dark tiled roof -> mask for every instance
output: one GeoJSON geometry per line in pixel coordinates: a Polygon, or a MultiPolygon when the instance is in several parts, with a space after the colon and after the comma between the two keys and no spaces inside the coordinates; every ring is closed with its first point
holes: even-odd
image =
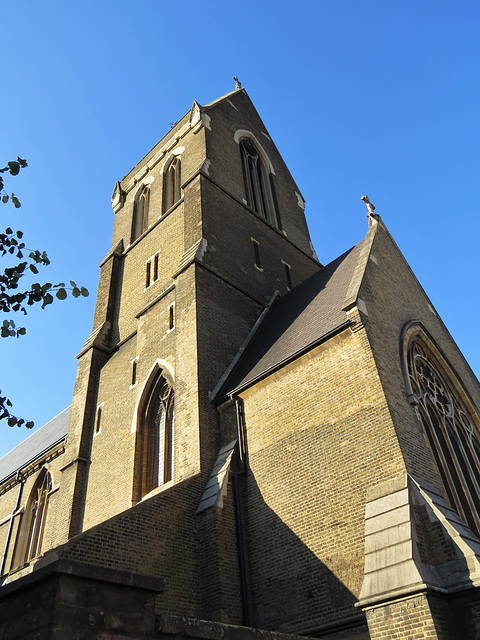
{"type": "Polygon", "coordinates": [[[50,421],[40,428],[0,459],[0,482],[2,482],[11,476],[28,463],[33,460],[63,439],[67,436],[71,407],[68,407],[50,421]]]}
{"type": "Polygon", "coordinates": [[[274,302],[239,360],[220,389],[215,395],[214,401],[223,401],[227,394],[237,389],[245,387],[277,369],[284,364],[320,342],[347,322],[347,317],[342,308],[361,248],[362,243],[359,243],[287,294],[274,302]]]}

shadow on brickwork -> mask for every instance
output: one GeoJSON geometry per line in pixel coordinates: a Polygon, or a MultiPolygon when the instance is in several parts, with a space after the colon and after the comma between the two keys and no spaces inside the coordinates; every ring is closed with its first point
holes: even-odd
{"type": "MultiPolygon", "coordinates": [[[[242,478],[242,497],[246,546],[248,557],[248,576],[250,600],[250,624],[258,628],[282,631],[288,633],[316,635],[337,640],[345,638],[369,639],[365,615],[354,607],[357,597],[292,530],[266,502],[252,472],[242,478]]],[[[303,521],[297,528],[312,537],[312,521],[305,512],[303,521]]],[[[343,563],[342,571],[363,572],[363,567],[347,567],[348,559],[336,557],[335,562],[343,563]]],[[[302,496],[298,495],[298,511],[302,512],[302,496]]]]}
{"type": "Polygon", "coordinates": [[[119,318],[121,310],[120,299],[123,288],[125,264],[125,260],[123,259],[116,265],[115,276],[108,300],[107,319],[111,322],[110,335],[110,345],[113,346],[118,344],[120,340],[119,318]]]}

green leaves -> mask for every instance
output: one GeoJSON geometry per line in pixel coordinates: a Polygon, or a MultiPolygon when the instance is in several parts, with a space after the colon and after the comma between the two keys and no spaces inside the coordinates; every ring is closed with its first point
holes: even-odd
{"type": "Polygon", "coordinates": [[[26,334],[26,327],[21,327],[17,329],[13,320],[4,320],[2,324],[0,329],[0,333],[1,337],[18,337],[26,334]]]}
{"type": "MultiPolygon", "coordinates": [[[[74,281],[70,281],[70,287],[66,287],[64,283],[52,284],[51,282],[26,284],[22,279],[26,276],[37,276],[41,267],[49,266],[50,261],[46,253],[40,250],[27,248],[23,240],[23,232],[19,230],[15,231],[9,226],[0,235],[0,256],[14,262],[0,270],[0,311],[8,314],[15,313],[27,314],[27,308],[35,304],[40,304],[42,309],[51,304],[56,300],[66,300],[69,290],[74,298],[89,296],[86,287],[78,287],[74,281]]],[[[27,165],[27,161],[17,156],[17,160],[8,162],[6,166],[0,168],[0,198],[2,203],[12,202],[15,208],[20,208],[20,202],[14,193],[9,194],[4,191],[4,179],[2,175],[8,172],[11,176],[16,176],[27,165]]],[[[0,390],[0,420],[5,419],[9,426],[24,426],[28,428],[33,427],[33,422],[27,421],[12,414],[10,410],[12,404],[6,396],[1,396],[0,390]]],[[[26,327],[16,327],[13,319],[9,318],[0,323],[0,334],[1,338],[19,337],[25,335],[26,327]]]]}
{"type": "MultiPolygon", "coordinates": [[[[0,174],[8,171],[10,175],[15,176],[19,174],[21,168],[27,167],[27,163],[26,160],[19,157],[18,156],[16,161],[9,161],[6,166],[0,169],[0,174]]],[[[4,204],[11,200],[15,208],[20,209],[21,205],[17,197],[12,192],[10,195],[3,191],[4,189],[4,179],[0,175],[0,189],[1,199],[4,204]]]]}
{"type": "Polygon", "coordinates": [[[25,419],[14,416],[10,411],[12,404],[10,400],[6,396],[2,396],[0,388],[0,420],[5,419],[10,427],[16,426],[20,426],[24,425],[27,429],[31,429],[34,425],[33,421],[25,421],[25,419]]]}
{"type": "Polygon", "coordinates": [[[0,332],[1,332],[1,337],[7,337],[14,336],[16,335],[15,326],[14,322],[11,320],[4,320],[2,324],[0,332]]]}
{"type": "Polygon", "coordinates": [[[67,294],[66,290],[62,287],[56,291],[56,296],[59,300],[63,300],[67,298],[67,294]]]}
{"type": "Polygon", "coordinates": [[[18,174],[20,170],[20,165],[19,163],[15,161],[10,161],[12,162],[8,162],[8,164],[9,170],[11,175],[14,176],[18,174]]]}
{"type": "Polygon", "coordinates": [[[0,169],[0,173],[4,173],[7,171],[13,176],[18,175],[20,168],[24,168],[28,166],[26,160],[19,157],[18,156],[16,161],[8,161],[7,166],[0,169]]]}
{"type": "MultiPolygon", "coordinates": [[[[42,309],[53,302],[53,297],[50,293],[46,293],[43,299],[42,308],[42,309]]],[[[57,298],[58,296],[58,291],[57,293],[57,298]]]]}

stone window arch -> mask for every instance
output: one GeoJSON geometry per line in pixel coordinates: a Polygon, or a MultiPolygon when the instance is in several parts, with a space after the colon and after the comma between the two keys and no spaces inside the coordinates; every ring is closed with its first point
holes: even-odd
{"type": "Polygon", "coordinates": [[[409,402],[415,406],[417,414],[420,419],[438,471],[441,477],[448,500],[475,533],[480,536],[480,421],[478,411],[453,369],[432,339],[420,323],[410,323],[403,331],[403,364],[409,402]]]}
{"type": "Polygon", "coordinates": [[[254,136],[245,131],[237,132],[235,138],[239,144],[241,154],[247,204],[258,214],[274,226],[281,229],[280,219],[277,206],[273,181],[274,170],[272,164],[264,150],[254,136]]]}
{"type": "Polygon", "coordinates": [[[155,489],[173,478],[173,441],[174,419],[174,394],[173,377],[167,368],[163,368],[156,364],[145,385],[138,411],[137,427],[136,468],[134,494],[137,501],[141,499],[155,489]]]}
{"type": "Polygon", "coordinates": [[[149,209],[150,199],[150,186],[146,183],[138,192],[134,200],[134,211],[132,229],[132,242],[135,240],[147,230],[148,226],[149,209]]]}
{"type": "Polygon", "coordinates": [[[39,555],[41,551],[47,515],[49,496],[52,489],[52,477],[47,468],[43,468],[38,476],[31,491],[22,516],[18,532],[13,560],[12,564],[12,568],[23,565],[39,555]]]}
{"type": "Polygon", "coordinates": [[[182,198],[181,185],[181,155],[173,155],[171,159],[166,166],[164,173],[163,202],[163,211],[164,213],[176,204],[182,198]]]}

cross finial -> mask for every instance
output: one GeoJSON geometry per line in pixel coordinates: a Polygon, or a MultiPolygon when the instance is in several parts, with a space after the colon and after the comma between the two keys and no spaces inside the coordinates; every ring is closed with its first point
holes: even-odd
{"type": "Polygon", "coordinates": [[[361,197],[361,200],[366,204],[368,211],[369,214],[373,213],[375,209],[375,207],[370,201],[367,195],[361,197]]]}
{"type": "Polygon", "coordinates": [[[365,195],[360,198],[366,205],[368,210],[369,226],[371,225],[373,220],[379,221],[379,215],[374,213],[375,209],[375,206],[370,202],[369,197],[365,195]]]}
{"type": "Polygon", "coordinates": [[[234,79],[236,84],[235,85],[235,90],[238,90],[242,88],[241,84],[238,78],[239,77],[233,76],[233,80],[234,79]]]}

